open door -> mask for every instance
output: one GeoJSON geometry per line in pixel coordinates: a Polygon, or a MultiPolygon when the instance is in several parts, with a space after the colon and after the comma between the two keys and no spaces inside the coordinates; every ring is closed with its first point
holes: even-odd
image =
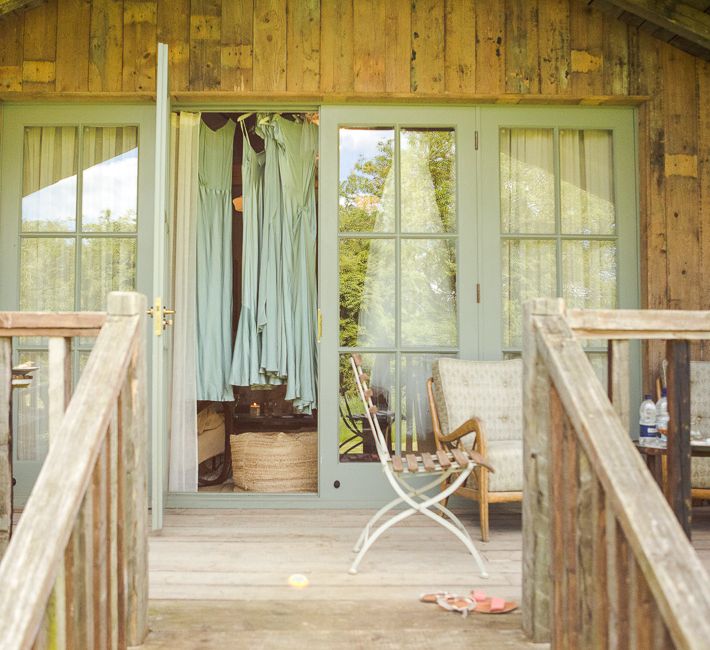
{"type": "Polygon", "coordinates": [[[158,47],[156,90],[155,208],[154,213],[153,285],[152,326],[153,335],[152,358],[152,389],[151,394],[152,414],[151,429],[152,433],[151,460],[152,528],[156,530],[162,529],[163,513],[167,483],[166,461],[168,412],[168,367],[171,336],[167,326],[171,322],[166,315],[173,312],[164,306],[169,298],[169,281],[167,247],[169,239],[168,198],[168,170],[170,102],[168,92],[168,46],[159,42],[158,47]]]}

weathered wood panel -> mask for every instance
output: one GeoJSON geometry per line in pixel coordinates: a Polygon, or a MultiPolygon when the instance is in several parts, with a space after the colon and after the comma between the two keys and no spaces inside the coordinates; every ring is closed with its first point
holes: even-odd
{"type": "Polygon", "coordinates": [[[512,0],[506,0],[506,38],[505,59],[506,77],[505,88],[507,92],[520,93],[540,93],[539,34],[539,8],[537,0],[523,3],[512,0]]]}
{"type": "Polygon", "coordinates": [[[114,0],[93,0],[91,4],[89,66],[88,90],[93,92],[120,91],[122,86],[123,56],[123,4],[114,0]]]}
{"type": "MultiPolygon", "coordinates": [[[[374,28],[374,26],[384,24],[385,18],[385,4],[376,0],[353,0],[353,52],[354,90],[359,93],[374,93],[385,92],[385,69],[383,53],[386,47],[386,35],[383,30],[374,28]]],[[[342,33],[337,34],[342,38],[342,33]]]]}
{"type": "Polygon", "coordinates": [[[412,5],[412,45],[411,68],[411,92],[439,93],[445,90],[445,23],[444,4],[438,0],[413,0],[412,5]]]}
{"type": "Polygon", "coordinates": [[[254,7],[254,78],[253,82],[254,90],[277,92],[286,90],[286,37],[286,16],[286,0],[255,0],[254,7]]]}
{"type": "Polygon", "coordinates": [[[320,82],[320,6],[318,0],[288,0],[287,11],[287,65],[286,72],[287,90],[294,90],[300,92],[318,91],[320,82]]]}
{"type": "MultiPolygon", "coordinates": [[[[159,2],[157,12],[157,41],[168,44],[169,72],[169,87],[171,91],[183,90],[190,87],[190,45],[191,5],[190,0],[174,0],[169,3],[159,2]]],[[[224,3],[231,7],[234,3],[224,3]]]]}
{"type": "Polygon", "coordinates": [[[191,4],[190,25],[190,58],[189,62],[190,74],[190,87],[199,90],[211,90],[220,88],[221,68],[221,17],[222,11],[221,0],[192,0],[191,4]]]}
{"type": "Polygon", "coordinates": [[[465,0],[451,0],[446,3],[445,26],[446,37],[445,42],[445,87],[448,92],[473,92],[475,88],[475,62],[476,48],[475,44],[476,28],[476,17],[474,4],[465,0]]]}
{"type": "MultiPolygon", "coordinates": [[[[226,90],[232,90],[243,91],[252,89],[253,53],[253,3],[249,0],[234,0],[222,3],[221,46],[221,89],[226,90]]],[[[176,81],[175,87],[179,87],[176,81]]]]}
{"type": "MultiPolygon", "coordinates": [[[[353,91],[353,84],[354,40],[341,38],[341,33],[352,33],[354,26],[353,6],[351,2],[343,2],[339,0],[321,0],[321,63],[320,84],[322,92],[347,91],[353,91]],[[332,29],[334,25],[340,25],[340,30],[332,29]]],[[[409,65],[407,60],[407,76],[409,65]]]]}
{"type": "Polygon", "coordinates": [[[505,3],[500,0],[482,0],[476,3],[476,65],[475,74],[476,84],[475,91],[482,93],[501,93],[505,91],[505,52],[504,37],[506,29],[505,3]]]}
{"type": "Polygon", "coordinates": [[[412,34],[411,29],[412,12],[411,4],[402,4],[395,2],[387,2],[385,8],[385,30],[387,34],[385,45],[385,91],[395,93],[408,92],[410,88],[410,67],[412,34]]]}
{"type": "Polygon", "coordinates": [[[123,16],[123,52],[122,89],[129,92],[136,91],[154,90],[156,73],[157,57],[156,25],[157,19],[157,4],[155,0],[125,0],[123,16]]]}
{"type": "Polygon", "coordinates": [[[55,70],[57,91],[80,91],[88,87],[90,28],[91,0],[58,0],[57,7],[57,25],[71,26],[73,39],[57,38],[56,45],[56,63],[55,70]]]}

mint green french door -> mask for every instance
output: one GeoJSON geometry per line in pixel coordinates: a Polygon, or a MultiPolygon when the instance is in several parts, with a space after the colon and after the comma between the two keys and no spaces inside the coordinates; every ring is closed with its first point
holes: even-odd
{"type": "Polygon", "coordinates": [[[466,108],[380,107],[324,107],[321,113],[320,218],[320,290],[323,325],[320,374],[321,469],[320,493],[323,498],[355,503],[387,497],[385,487],[352,380],[348,360],[351,352],[361,353],[370,372],[381,423],[393,451],[411,452],[434,449],[429,412],[424,387],[434,358],[445,355],[475,357],[478,353],[476,289],[479,271],[477,258],[475,112],[466,108]]]}
{"type": "MultiPolygon", "coordinates": [[[[320,289],[323,329],[320,352],[321,498],[355,504],[388,497],[350,374],[348,356],[360,352],[369,371],[380,422],[393,452],[429,451],[434,445],[425,385],[435,358],[449,355],[472,359],[498,359],[519,356],[522,345],[522,305],[526,299],[539,296],[563,296],[571,307],[638,307],[638,243],[634,116],[631,109],[588,109],[469,107],[323,107],[321,111],[320,220],[320,289]]],[[[602,342],[587,341],[588,354],[603,379],[605,358],[602,342]]]]}
{"type": "MultiPolygon", "coordinates": [[[[97,106],[91,105],[5,105],[2,139],[0,223],[0,310],[58,311],[103,310],[109,290],[136,290],[149,294],[151,286],[150,267],[152,236],[152,168],[154,156],[154,109],[148,105],[97,106]]],[[[16,484],[15,501],[19,505],[28,497],[48,448],[47,405],[47,340],[38,337],[15,340],[15,362],[32,361],[39,368],[30,387],[14,392],[13,461],[16,484]]],[[[74,377],[78,376],[91,350],[92,340],[74,339],[73,348],[74,377]]]]}
{"type": "MultiPolygon", "coordinates": [[[[480,109],[481,188],[479,220],[484,262],[481,267],[481,310],[480,349],[483,358],[518,357],[522,348],[522,305],[533,297],[563,297],[568,308],[639,308],[639,245],[636,160],[635,112],[627,108],[509,108],[487,107],[480,109]]],[[[606,341],[584,341],[588,356],[602,383],[606,383],[606,341]]],[[[640,395],[640,360],[638,346],[632,347],[631,395],[640,395]]]]}

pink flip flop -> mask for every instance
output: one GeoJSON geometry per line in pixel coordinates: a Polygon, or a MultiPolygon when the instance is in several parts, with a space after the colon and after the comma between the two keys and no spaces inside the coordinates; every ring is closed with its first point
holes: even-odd
{"type": "Polygon", "coordinates": [[[518,604],[513,601],[507,601],[502,598],[487,596],[484,591],[476,590],[472,590],[470,596],[476,603],[475,611],[482,614],[503,614],[513,611],[518,608],[518,604]]]}

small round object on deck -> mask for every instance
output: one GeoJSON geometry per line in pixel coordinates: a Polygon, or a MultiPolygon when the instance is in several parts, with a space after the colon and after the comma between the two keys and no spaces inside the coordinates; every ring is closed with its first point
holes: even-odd
{"type": "Polygon", "coordinates": [[[309,580],[305,575],[301,574],[292,574],[288,580],[288,584],[292,587],[298,589],[303,589],[309,585],[309,580]]]}

